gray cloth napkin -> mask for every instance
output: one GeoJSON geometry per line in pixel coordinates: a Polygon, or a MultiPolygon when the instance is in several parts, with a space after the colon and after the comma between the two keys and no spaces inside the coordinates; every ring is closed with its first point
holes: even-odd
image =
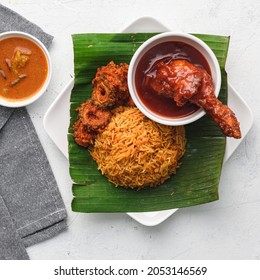
{"type": "MultiPolygon", "coordinates": [[[[13,109],[0,106],[0,259],[29,259],[26,249],[26,247],[50,238],[56,235],[66,228],[66,215],[65,207],[58,189],[56,182],[45,153],[39,140],[35,129],[26,109],[22,108],[13,109]]],[[[41,29],[13,11],[5,7],[0,4],[0,32],[13,30],[26,32],[32,34],[44,43],[46,47],[50,47],[53,37],[45,33],[41,29]]]]}

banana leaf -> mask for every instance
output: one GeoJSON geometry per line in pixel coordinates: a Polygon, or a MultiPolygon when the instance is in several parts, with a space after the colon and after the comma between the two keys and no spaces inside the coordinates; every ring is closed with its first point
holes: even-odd
{"type": "MultiPolygon", "coordinates": [[[[71,95],[71,118],[68,136],[69,148],[70,173],[73,183],[72,189],[74,197],[72,203],[72,210],[78,212],[132,212],[155,211],[185,207],[211,202],[218,199],[218,188],[225,149],[226,140],[216,124],[207,115],[192,124],[186,126],[187,144],[185,156],[181,159],[181,166],[171,178],[161,185],[155,188],[145,188],[140,191],[116,187],[105,178],[97,168],[97,164],[89,154],[88,150],[77,145],[74,141],[72,135],[72,126],[75,122],[77,117],[76,108],[83,102],[91,96],[92,90],[91,81],[95,75],[97,68],[106,64],[112,60],[116,63],[124,62],[129,63],[133,54],[143,42],[157,33],[123,33],[117,34],[105,33],[97,34],[73,34],[75,82],[71,95]]],[[[219,97],[224,104],[227,100],[227,75],[224,68],[229,44],[229,37],[198,34],[196,36],[203,40],[215,53],[220,64],[222,76],[222,83],[219,97]]]]}

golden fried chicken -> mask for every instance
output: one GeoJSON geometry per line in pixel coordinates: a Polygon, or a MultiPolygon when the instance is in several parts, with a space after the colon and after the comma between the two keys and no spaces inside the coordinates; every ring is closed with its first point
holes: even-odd
{"type": "Polygon", "coordinates": [[[78,121],[74,124],[73,129],[74,133],[73,134],[74,140],[80,145],[86,147],[93,144],[96,137],[99,133],[103,132],[110,120],[112,115],[110,111],[106,109],[100,109],[91,98],[84,103],[77,109],[78,113],[78,121]]]}
{"type": "Polygon", "coordinates": [[[153,67],[153,73],[147,73],[147,77],[146,81],[153,90],[158,94],[162,94],[167,96],[173,98],[178,106],[182,106],[187,102],[193,103],[204,109],[213,119],[219,126],[222,132],[227,136],[237,138],[241,138],[241,133],[239,123],[233,111],[228,106],[223,105],[221,101],[217,99],[214,93],[214,89],[211,76],[203,68],[194,65],[185,60],[171,60],[170,62],[166,63],[162,61],[153,67]]]}
{"type": "Polygon", "coordinates": [[[76,123],[73,126],[73,137],[76,143],[81,146],[86,147],[87,147],[93,144],[97,136],[97,134],[93,132],[88,132],[85,125],[82,124],[81,119],[78,119],[76,123]]]}
{"type": "Polygon", "coordinates": [[[97,71],[95,77],[92,81],[93,89],[91,98],[85,102],[77,109],[78,113],[78,119],[73,128],[73,136],[76,143],[82,146],[87,147],[94,144],[94,141],[99,133],[103,132],[110,121],[112,114],[112,110],[114,107],[122,105],[127,106],[134,106],[128,89],[127,80],[128,64],[124,63],[117,65],[112,61],[105,66],[100,67],[97,71]]]}
{"type": "Polygon", "coordinates": [[[92,82],[93,87],[92,98],[100,107],[105,108],[109,107],[110,108],[116,105],[124,105],[129,101],[130,97],[127,81],[128,64],[124,63],[116,64],[112,61],[105,66],[98,68],[96,75],[92,82]]]}
{"type": "Polygon", "coordinates": [[[86,130],[89,132],[94,132],[92,131],[98,132],[102,132],[109,122],[112,115],[110,111],[109,110],[101,109],[100,109],[91,98],[84,103],[77,109],[79,113],[78,116],[80,118],[83,125],[86,126],[86,130]]]}

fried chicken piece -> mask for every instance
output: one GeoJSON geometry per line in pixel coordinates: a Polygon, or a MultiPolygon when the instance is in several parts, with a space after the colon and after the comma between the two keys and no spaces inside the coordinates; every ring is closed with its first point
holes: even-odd
{"type": "Polygon", "coordinates": [[[211,76],[203,68],[192,64],[185,60],[171,60],[170,62],[166,63],[162,61],[153,67],[153,73],[147,73],[147,77],[146,81],[153,90],[158,94],[162,94],[171,98],[173,98],[178,106],[182,106],[187,102],[191,102],[204,109],[213,119],[219,126],[222,132],[227,136],[237,138],[241,138],[241,133],[239,123],[233,111],[228,106],[223,105],[221,101],[217,99],[214,93],[214,89],[211,76]]]}
{"type": "Polygon", "coordinates": [[[86,147],[87,147],[94,144],[94,140],[96,139],[97,135],[96,133],[92,132],[92,133],[87,131],[86,126],[83,125],[81,121],[81,119],[78,119],[76,123],[73,126],[73,137],[76,143],[81,146],[86,147]]]}
{"type": "Polygon", "coordinates": [[[83,125],[86,126],[86,130],[89,132],[94,132],[92,131],[98,132],[102,132],[109,122],[111,118],[112,114],[109,110],[102,109],[101,110],[91,98],[84,103],[77,109],[79,113],[78,116],[80,118],[83,125]]]}
{"type": "Polygon", "coordinates": [[[101,108],[109,108],[113,107],[117,105],[124,105],[129,101],[130,97],[127,81],[128,64],[124,63],[120,63],[119,66],[112,61],[105,66],[98,68],[96,75],[92,82],[93,87],[92,98],[101,108]]]}
{"type": "Polygon", "coordinates": [[[79,108],[77,108],[78,114],[78,119],[73,128],[74,133],[73,134],[74,139],[80,146],[87,147],[93,145],[96,138],[99,133],[102,133],[108,124],[112,116],[112,109],[117,106],[123,105],[124,106],[135,106],[130,96],[127,82],[128,64],[124,63],[117,65],[112,61],[105,66],[100,67],[97,71],[95,78],[92,81],[93,89],[91,98],[85,102],[81,104],[79,108]]]}
{"type": "Polygon", "coordinates": [[[105,128],[109,122],[111,118],[112,114],[110,111],[99,108],[91,98],[84,103],[77,109],[78,113],[78,121],[74,124],[73,129],[74,132],[73,135],[75,142],[84,147],[87,147],[94,144],[94,141],[99,133],[103,132],[105,128]]]}

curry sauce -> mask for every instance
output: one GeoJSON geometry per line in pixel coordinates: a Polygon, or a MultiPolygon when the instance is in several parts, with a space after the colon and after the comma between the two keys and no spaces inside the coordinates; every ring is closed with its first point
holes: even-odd
{"type": "Polygon", "coordinates": [[[29,39],[18,37],[10,37],[12,38],[7,38],[0,41],[0,98],[10,101],[21,101],[29,98],[37,93],[43,85],[47,77],[48,71],[48,64],[44,53],[39,46],[29,39]]]}
{"type": "Polygon", "coordinates": [[[152,90],[146,80],[148,76],[153,78],[156,74],[156,65],[161,62],[167,63],[172,60],[187,60],[195,65],[200,66],[206,70],[211,75],[210,68],[206,60],[203,56],[198,50],[191,46],[185,43],[181,42],[164,42],[166,43],[161,43],[153,47],[144,54],[137,67],[136,72],[135,80],[137,91],[139,97],[146,107],[147,107],[154,113],[163,117],[177,118],[181,118],[189,115],[193,113],[199,109],[197,105],[189,103],[186,104],[181,107],[177,106],[175,102],[171,102],[171,98],[167,97],[163,95],[159,95],[152,90]]]}

